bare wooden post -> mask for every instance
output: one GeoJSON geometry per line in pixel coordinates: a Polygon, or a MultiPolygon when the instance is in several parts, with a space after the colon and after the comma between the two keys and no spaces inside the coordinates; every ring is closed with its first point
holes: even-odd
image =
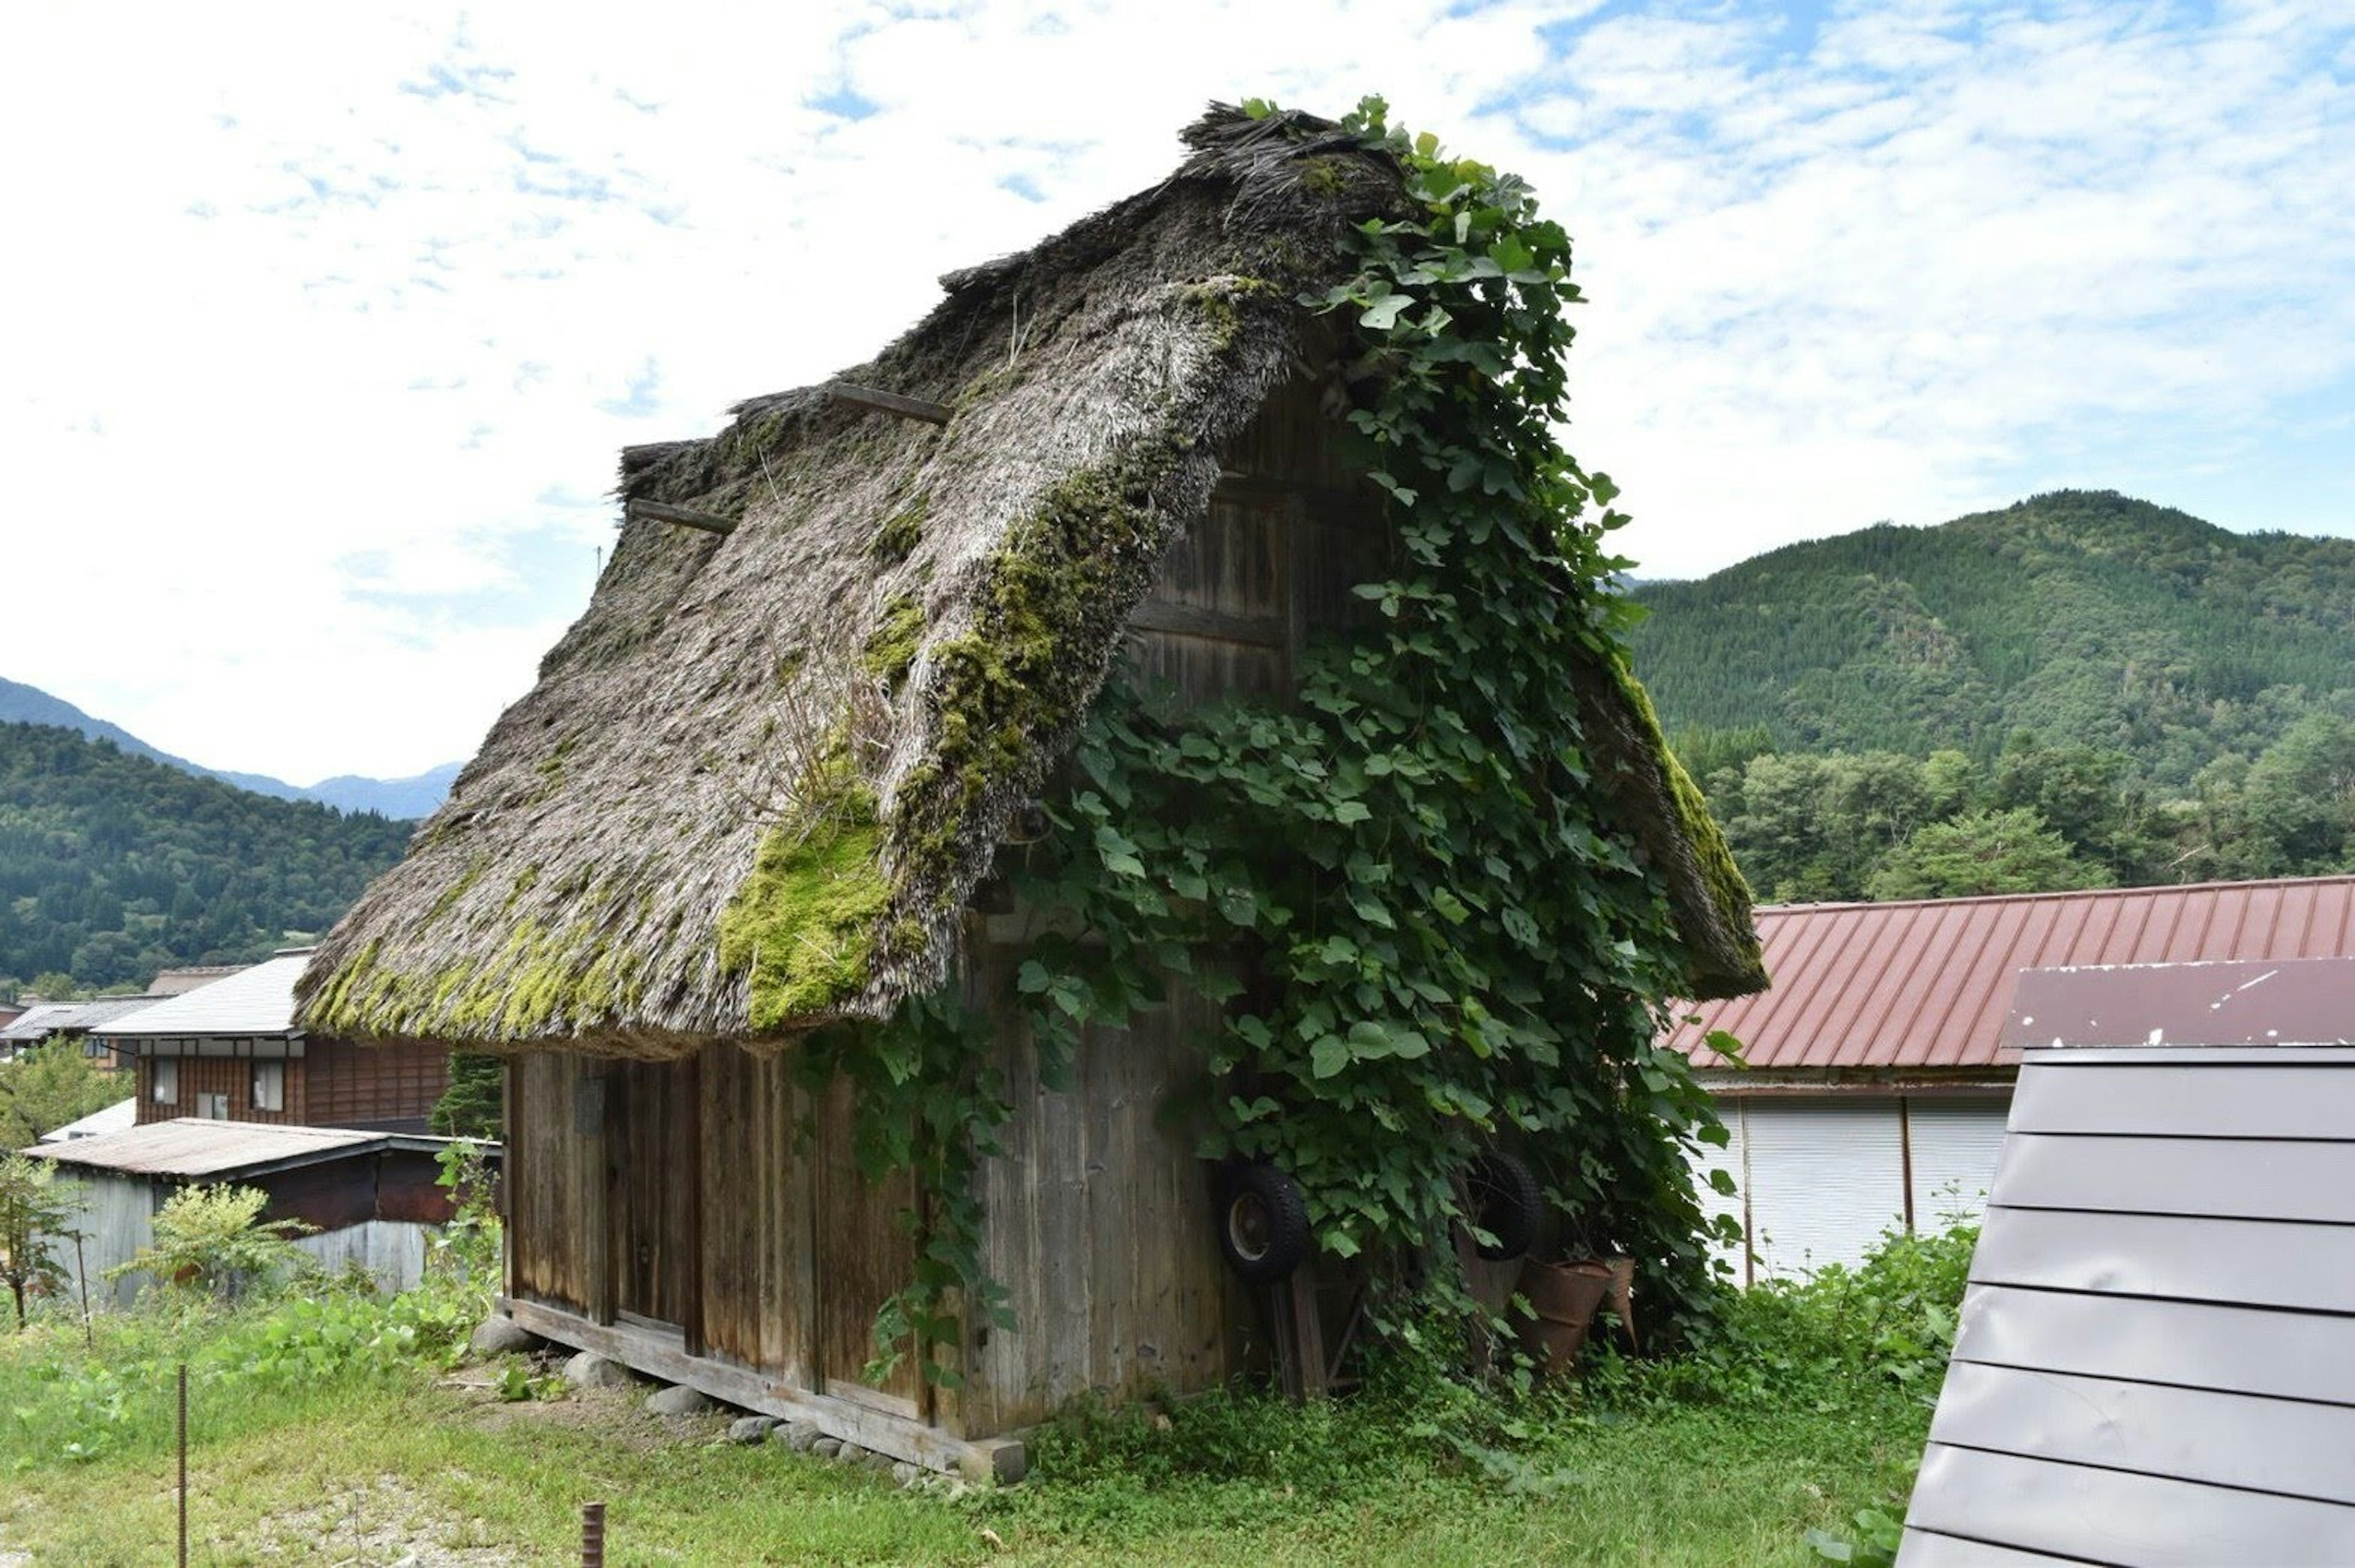
{"type": "Polygon", "coordinates": [[[177,1468],[177,1561],[180,1568],[186,1568],[188,1561],[187,1538],[187,1367],[183,1360],[177,1366],[177,1409],[176,1430],[177,1468]]]}
{"type": "Polygon", "coordinates": [[[590,1501],[582,1505],[581,1559],[581,1568],[604,1568],[605,1504],[602,1501],[590,1501]]]}

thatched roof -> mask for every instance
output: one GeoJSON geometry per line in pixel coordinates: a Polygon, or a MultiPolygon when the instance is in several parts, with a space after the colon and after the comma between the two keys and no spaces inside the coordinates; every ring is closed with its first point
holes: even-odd
{"type": "MultiPolygon", "coordinates": [[[[589,608],[544,661],[537,688],[504,715],[443,806],[329,936],[302,984],[303,1021],[343,1035],[663,1055],[714,1039],[782,1040],[831,1018],[883,1016],[946,973],[962,910],[1020,805],[1037,795],[1100,688],[1167,546],[1205,513],[1220,457],[1323,329],[1295,299],[1351,274],[1348,226],[1401,201],[1396,167],[1304,115],[1257,121],[1218,108],[1185,133],[1192,154],[1171,178],[1023,253],[944,278],[947,296],[919,326],[841,379],[948,406],[945,425],[876,413],[815,388],[747,401],[718,436],[626,452],[622,495],[734,519],[726,538],[643,517],[627,522],[589,608]]],[[[1760,984],[1747,900],[1706,816],[1678,798],[1674,767],[1621,683],[1588,671],[1578,696],[1604,719],[1631,825],[1667,880],[1701,996],[1760,984]]]]}

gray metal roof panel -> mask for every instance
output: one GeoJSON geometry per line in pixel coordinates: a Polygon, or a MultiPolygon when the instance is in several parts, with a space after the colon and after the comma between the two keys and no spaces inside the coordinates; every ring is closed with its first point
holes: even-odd
{"type": "Polygon", "coordinates": [[[270,959],[187,992],[165,998],[114,1025],[92,1031],[110,1039],[292,1034],[294,983],[308,962],[309,948],[283,952],[270,959]]]}
{"type": "Polygon", "coordinates": [[[22,1152],[55,1159],[59,1164],[122,1173],[223,1179],[261,1168],[305,1163],[389,1142],[388,1135],[352,1130],[200,1118],[179,1118],[62,1144],[40,1145],[22,1152]]]}

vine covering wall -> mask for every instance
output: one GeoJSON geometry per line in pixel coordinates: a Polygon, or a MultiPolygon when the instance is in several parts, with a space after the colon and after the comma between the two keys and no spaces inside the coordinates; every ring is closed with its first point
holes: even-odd
{"type": "MultiPolygon", "coordinates": [[[[1184,709],[1116,684],[1097,701],[1049,809],[1052,836],[1001,868],[1028,907],[1060,912],[1019,970],[1018,993],[1050,1083],[1082,1047],[1117,1049],[1116,1030],[1182,984],[1223,1004],[1199,1152],[1277,1164],[1301,1183],[1322,1250],[1370,1264],[1393,1323],[1429,1305],[1465,1305],[1447,1238],[1466,1222],[1460,1175],[1482,1150],[1508,1146],[1536,1165],[1575,1245],[1627,1251],[1641,1259],[1655,1299],[1672,1310],[1703,1282],[1702,1227],[1678,1140],[1724,1138],[1680,1061],[1654,1048],[1663,1008],[1690,975],[1661,881],[1640,863],[1592,757],[1572,689],[1580,674],[1615,686],[1623,709],[1650,722],[1624,660],[1629,606],[1612,588],[1615,487],[1561,449],[1572,241],[1520,180],[1390,126],[1382,101],[1368,99],[1341,128],[1397,165],[1415,216],[1361,226],[1355,276],[1298,303],[1353,327],[1352,385],[1370,390],[1348,419],[1396,533],[1395,571],[1355,590],[1373,611],[1363,632],[1314,649],[1289,699],[1184,709]]],[[[982,1022],[959,1005],[954,983],[883,1025],[826,1030],[800,1051],[813,1081],[841,1072],[857,1084],[862,1157],[871,1172],[915,1170],[918,1270],[877,1323],[884,1363],[913,1351],[934,1381],[954,1382],[962,1313],[1006,1321],[1000,1291],[984,1275],[976,1176],[1008,1114],[982,1022]]],[[[1692,791],[1667,763],[1697,844],[1718,846],[1692,791]]],[[[1704,867],[1733,910],[1748,898],[1721,851],[1704,867]]]]}

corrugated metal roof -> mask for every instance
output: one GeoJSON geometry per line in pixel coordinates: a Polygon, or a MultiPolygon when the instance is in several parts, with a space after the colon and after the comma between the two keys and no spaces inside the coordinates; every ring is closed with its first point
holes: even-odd
{"type": "Polygon", "coordinates": [[[311,948],[284,950],[264,962],[158,1002],[116,1026],[93,1030],[110,1039],[200,1036],[239,1036],[281,1034],[292,1032],[294,983],[307,963],[311,948]]]}
{"type": "Polygon", "coordinates": [[[388,1139],[387,1135],[362,1131],[198,1118],[180,1118],[59,1144],[40,1145],[22,1152],[48,1157],[61,1164],[127,1173],[199,1178],[227,1177],[259,1168],[301,1164],[388,1139]]]}
{"type": "Polygon", "coordinates": [[[45,1004],[33,1008],[0,1033],[0,1040],[17,1044],[37,1041],[58,1030],[80,1029],[92,1032],[159,1002],[163,998],[151,995],[112,997],[80,1002],[45,1004]]]}
{"type": "Polygon", "coordinates": [[[1743,1041],[1753,1069],[1917,1069],[2010,1066],[2019,1056],[2003,1039],[2017,976],[2023,970],[2067,966],[2355,956],[2355,876],[1916,901],[1765,907],[1755,915],[1773,989],[1752,997],[1694,1007],[1700,1022],[1678,1026],[1665,1042],[1703,1066],[1725,1065],[1702,1041],[1707,1031],[1723,1029],[1743,1041]]]}

